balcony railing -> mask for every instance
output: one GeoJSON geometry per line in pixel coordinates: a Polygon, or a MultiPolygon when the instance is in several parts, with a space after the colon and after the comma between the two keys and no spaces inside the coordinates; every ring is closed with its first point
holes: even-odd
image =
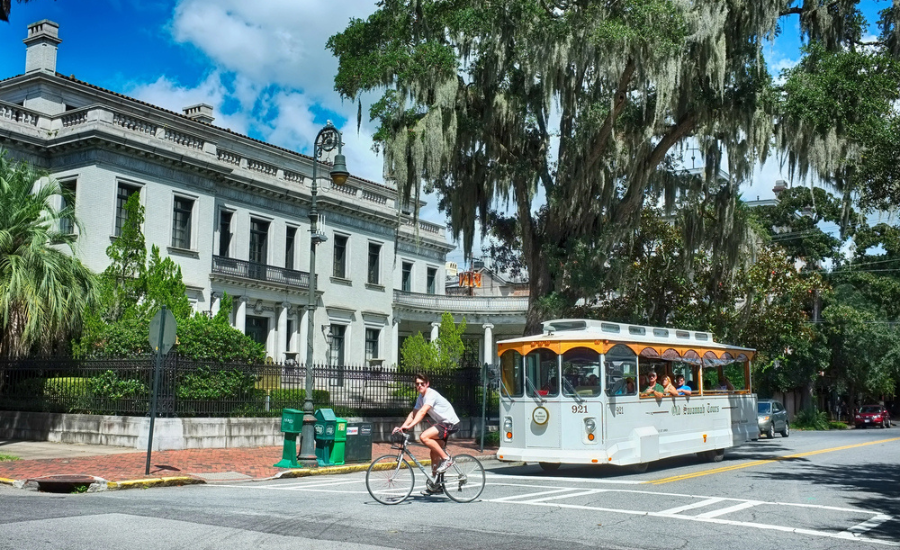
{"type": "Polygon", "coordinates": [[[234,277],[262,281],[284,285],[305,288],[309,288],[309,273],[274,266],[219,256],[213,256],[212,272],[218,274],[234,277]]]}
{"type": "Polygon", "coordinates": [[[443,312],[444,311],[467,313],[485,312],[500,313],[519,313],[523,314],[527,311],[529,298],[525,297],[454,296],[413,293],[394,290],[394,301],[395,305],[443,312]]]}

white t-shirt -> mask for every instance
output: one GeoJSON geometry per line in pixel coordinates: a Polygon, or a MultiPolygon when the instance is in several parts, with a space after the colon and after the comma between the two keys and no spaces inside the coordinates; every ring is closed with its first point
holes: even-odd
{"type": "Polygon", "coordinates": [[[414,410],[418,410],[424,405],[431,405],[427,413],[435,423],[439,423],[443,422],[451,424],[458,424],[459,420],[450,402],[435,390],[429,387],[425,392],[424,396],[420,394],[415,403],[414,410]]]}

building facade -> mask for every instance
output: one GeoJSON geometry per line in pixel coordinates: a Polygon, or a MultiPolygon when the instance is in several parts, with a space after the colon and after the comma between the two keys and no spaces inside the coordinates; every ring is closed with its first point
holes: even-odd
{"type": "MultiPolygon", "coordinates": [[[[0,148],[49,172],[74,194],[76,215],[83,227],[67,229],[77,233],[76,254],[96,273],[107,267],[106,249],[123,227],[125,201],[136,193],[145,209],[145,241],[179,264],[194,310],[215,314],[225,293],[234,299],[231,324],[265,345],[269,357],[276,361],[306,360],[307,346],[309,270],[311,237],[308,215],[311,199],[313,158],[216,127],[211,106],[195,105],[176,113],[58,73],[55,67],[60,27],[47,20],[29,25],[25,46],[25,73],[0,80],[0,148]]],[[[479,360],[492,361],[495,326],[509,336],[521,335],[528,298],[492,300],[445,296],[445,258],[455,246],[448,244],[444,226],[414,219],[400,208],[395,187],[351,176],[344,186],[334,186],[321,178],[318,182],[319,234],[327,239],[317,246],[314,362],[336,364],[397,364],[402,337],[421,331],[433,337],[443,310],[469,321],[468,339],[479,360]]],[[[331,166],[325,161],[316,170],[326,176],[331,166]]]]}

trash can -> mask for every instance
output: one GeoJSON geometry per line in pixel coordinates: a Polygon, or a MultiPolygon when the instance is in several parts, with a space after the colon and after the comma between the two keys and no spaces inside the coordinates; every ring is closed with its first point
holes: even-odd
{"type": "Polygon", "coordinates": [[[316,423],[315,421],[315,451],[317,462],[319,466],[325,466],[332,465],[331,459],[331,455],[335,438],[337,419],[332,409],[326,408],[315,410],[316,423]]]}
{"type": "Polygon", "coordinates": [[[299,467],[297,460],[297,445],[296,447],[297,435],[302,432],[303,412],[295,409],[284,408],[282,412],[281,431],[284,432],[283,452],[282,459],[273,467],[288,468],[295,468],[299,467]]]}
{"type": "Polygon", "coordinates": [[[372,432],[373,428],[372,423],[364,422],[347,423],[345,454],[344,458],[346,463],[363,462],[371,462],[372,458],[372,432]]]}
{"type": "Polygon", "coordinates": [[[333,445],[330,458],[331,464],[336,465],[343,465],[345,462],[345,447],[347,435],[347,422],[344,418],[336,417],[336,423],[335,432],[333,445]]]}

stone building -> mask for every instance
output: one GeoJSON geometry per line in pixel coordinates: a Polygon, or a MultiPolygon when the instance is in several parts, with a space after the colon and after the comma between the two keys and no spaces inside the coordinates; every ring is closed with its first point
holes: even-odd
{"type": "MultiPolygon", "coordinates": [[[[235,299],[232,324],[265,345],[268,355],[277,361],[306,358],[310,236],[309,212],[313,158],[215,126],[210,105],[188,106],[179,114],[56,72],[59,25],[45,20],[29,25],[25,45],[25,73],[0,80],[0,149],[49,171],[63,185],[74,191],[76,214],[83,225],[77,237],[76,254],[93,270],[100,273],[108,264],[106,249],[122,227],[124,202],[138,193],[146,215],[144,230],[147,246],[154,245],[180,265],[192,304],[197,311],[216,312],[224,292],[235,299]]],[[[495,334],[520,336],[528,297],[463,297],[445,295],[445,260],[454,245],[448,244],[444,226],[413,218],[400,207],[394,186],[351,176],[343,187],[321,179],[318,184],[319,234],[328,239],[317,247],[317,307],[315,311],[314,362],[353,365],[372,363],[396,364],[402,337],[421,331],[434,337],[443,310],[467,319],[470,360],[493,361],[495,334]]],[[[331,166],[323,162],[316,171],[326,176],[331,166]]]]}

